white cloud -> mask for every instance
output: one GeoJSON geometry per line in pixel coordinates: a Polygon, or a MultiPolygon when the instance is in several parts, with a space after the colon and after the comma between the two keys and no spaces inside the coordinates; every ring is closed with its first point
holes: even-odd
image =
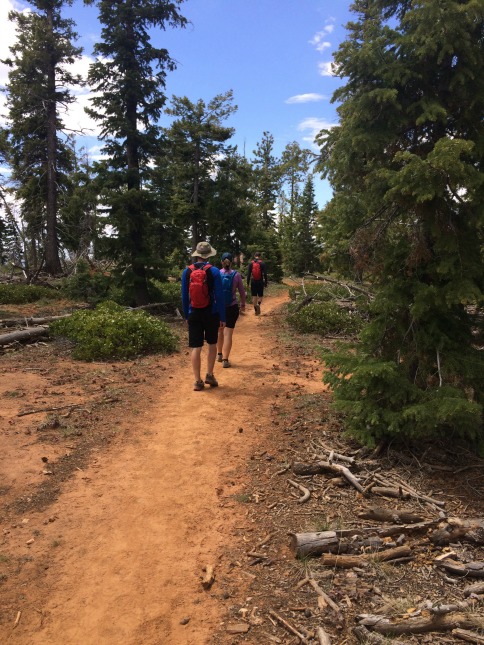
{"type": "Polygon", "coordinates": [[[319,72],[320,75],[326,77],[330,77],[334,76],[333,69],[333,62],[331,61],[329,62],[322,62],[318,64],[319,72]]]}
{"type": "Polygon", "coordinates": [[[304,94],[296,95],[286,99],[285,103],[290,104],[297,104],[304,103],[321,101],[323,100],[327,100],[328,97],[324,95],[316,93],[306,93],[304,94]]]}
{"type": "Polygon", "coordinates": [[[311,145],[316,148],[318,148],[315,142],[315,138],[321,130],[326,129],[330,129],[335,127],[336,123],[332,123],[328,121],[314,117],[308,117],[301,122],[298,126],[298,130],[303,132],[308,131],[308,134],[303,137],[303,140],[311,145]]]}
{"type": "Polygon", "coordinates": [[[309,42],[310,44],[314,45],[317,51],[322,52],[327,48],[331,47],[331,43],[325,38],[334,31],[334,19],[330,19],[321,31],[317,32],[309,42]]]}

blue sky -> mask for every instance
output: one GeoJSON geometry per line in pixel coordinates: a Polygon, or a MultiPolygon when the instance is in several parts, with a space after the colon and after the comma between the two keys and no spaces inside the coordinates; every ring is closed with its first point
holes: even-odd
{"type": "MultiPolygon", "coordinates": [[[[190,22],[187,28],[153,33],[155,45],[166,47],[178,64],[177,71],[168,74],[166,92],[168,96],[186,96],[194,102],[201,98],[207,102],[216,95],[232,89],[238,110],[225,124],[236,128],[232,142],[250,158],[264,131],[270,132],[275,138],[275,154],[280,155],[286,144],[295,141],[316,151],[313,141],[316,132],[337,122],[335,106],[329,99],[340,82],[329,73],[332,54],[346,35],[344,26],[352,17],[349,11],[350,2],[334,0],[186,0],[181,6],[181,12],[190,22]]],[[[78,71],[85,73],[92,58],[92,46],[99,38],[100,30],[95,6],[87,8],[78,0],[68,11],[76,23],[80,38],[78,42],[84,49],[83,59],[77,63],[78,71]]],[[[95,136],[95,125],[84,116],[82,108],[89,99],[88,90],[79,93],[79,102],[70,115],[71,124],[92,128],[95,136]]],[[[332,195],[326,182],[316,180],[317,200],[321,207],[332,195]]],[[[5,26],[7,8],[23,9],[29,4],[10,0],[2,0],[0,18],[5,26]]],[[[95,157],[99,145],[92,135],[81,142],[95,157]]],[[[0,58],[9,55],[5,48],[13,37],[13,25],[0,45],[0,58]]],[[[0,83],[6,82],[5,70],[0,68],[0,83]]],[[[161,124],[170,123],[165,115],[161,124]]]]}

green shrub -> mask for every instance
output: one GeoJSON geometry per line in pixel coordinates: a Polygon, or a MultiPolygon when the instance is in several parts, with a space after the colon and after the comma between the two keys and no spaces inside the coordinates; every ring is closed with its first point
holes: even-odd
{"type": "Polygon", "coordinates": [[[87,310],[75,312],[71,317],[59,320],[51,324],[50,329],[51,334],[55,336],[63,336],[75,342],[73,357],[84,360],[128,359],[143,353],[170,352],[177,350],[178,340],[176,336],[165,323],[142,311],[130,311],[111,301],[107,301],[99,305],[94,311],[87,310]]]}
{"type": "Polygon", "coordinates": [[[181,286],[181,282],[162,282],[158,280],[152,280],[149,284],[149,289],[150,299],[154,302],[164,303],[170,305],[173,309],[177,308],[182,312],[181,286]]]}
{"type": "Polygon", "coordinates": [[[77,265],[77,271],[63,282],[63,290],[66,296],[74,300],[78,300],[92,304],[96,304],[104,300],[110,300],[122,304],[126,304],[127,300],[123,291],[119,286],[114,277],[107,273],[100,271],[93,272],[87,262],[80,260],[77,265]]]}
{"type": "Polygon", "coordinates": [[[17,284],[0,284],[0,304],[24,304],[38,301],[43,299],[48,300],[55,300],[61,298],[63,294],[53,289],[46,287],[33,285],[17,284]]]}
{"type": "Polygon", "coordinates": [[[345,310],[338,306],[335,302],[330,301],[323,303],[312,303],[302,308],[300,311],[290,314],[288,318],[289,324],[298,331],[304,333],[314,333],[322,335],[352,335],[358,333],[362,326],[362,318],[358,313],[345,310]]]}

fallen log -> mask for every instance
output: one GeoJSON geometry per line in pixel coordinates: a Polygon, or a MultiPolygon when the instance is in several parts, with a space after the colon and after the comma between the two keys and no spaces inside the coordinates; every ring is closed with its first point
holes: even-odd
{"type": "Polygon", "coordinates": [[[444,632],[459,628],[464,629],[484,629],[484,618],[477,615],[467,613],[465,614],[449,614],[430,617],[405,618],[400,620],[379,615],[361,615],[359,624],[383,635],[389,636],[394,635],[427,633],[430,632],[444,632]]]}
{"type": "Polygon", "coordinates": [[[301,558],[309,555],[316,556],[326,552],[340,552],[343,547],[335,531],[318,532],[291,534],[291,543],[290,547],[297,558],[301,558]]]}
{"type": "Polygon", "coordinates": [[[48,327],[36,327],[0,335],[0,346],[9,344],[15,342],[19,342],[33,339],[34,338],[38,338],[44,336],[48,336],[49,332],[48,327]]]}
{"type": "Polygon", "coordinates": [[[408,558],[412,557],[412,552],[410,547],[406,546],[402,546],[385,550],[357,555],[337,555],[329,553],[322,554],[321,559],[322,565],[334,567],[349,568],[365,566],[371,562],[389,562],[403,558],[408,558]]]}
{"type": "Polygon", "coordinates": [[[464,540],[480,545],[484,545],[484,519],[480,518],[464,519],[454,517],[445,519],[445,525],[434,532],[430,539],[436,545],[443,546],[455,541],[464,540]]]}
{"type": "Polygon", "coordinates": [[[64,315],[41,317],[27,317],[16,319],[4,319],[0,320],[0,327],[14,327],[19,326],[40,325],[44,325],[54,321],[60,319],[71,316],[73,314],[64,314],[64,315]]]}
{"type": "MultiPolygon", "coordinates": [[[[371,632],[364,626],[360,625],[353,628],[353,633],[359,643],[363,643],[365,645],[388,645],[388,640],[387,638],[376,633],[371,632]]],[[[399,641],[392,640],[390,645],[405,645],[399,641]]]]}
{"type": "Polygon", "coordinates": [[[466,642],[472,643],[476,645],[484,644],[484,636],[475,632],[468,631],[458,628],[452,630],[452,635],[456,636],[457,638],[466,642]]]}
{"type": "Polygon", "coordinates": [[[402,488],[397,488],[376,486],[372,486],[370,490],[374,494],[385,497],[389,497],[403,499],[407,500],[411,498],[411,494],[402,488]]]}
{"type": "Polygon", "coordinates": [[[436,566],[445,569],[445,571],[454,575],[478,578],[484,578],[484,562],[474,562],[462,563],[449,559],[439,561],[434,561],[436,566]]]}
{"type": "Polygon", "coordinates": [[[403,510],[389,510],[378,507],[370,507],[358,513],[358,517],[362,519],[366,519],[379,522],[392,522],[397,523],[401,522],[406,523],[417,523],[423,521],[424,519],[421,515],[417,515],[411,511],[403,510]]]}
{"type": "Polygon", "coordinates": [[[480,583],[476,583],[468,586],[464,588],[464,596],[467,597],[473,594],[476,595],[480,595],[484,594],[484,582],[480,583]]]}

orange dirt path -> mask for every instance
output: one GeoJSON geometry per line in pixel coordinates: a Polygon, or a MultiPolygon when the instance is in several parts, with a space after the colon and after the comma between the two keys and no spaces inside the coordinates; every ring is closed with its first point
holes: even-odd
{"type": "MultiPolygon", "coordinates": [[[[238,318],[231,358],[233,367],[226,370],[215,364],[220,387],[194,393],[188,350],[184,347],[178,355],[162,359],[168,367],[155,390],[132,411],[130,441],[93,454],[88,467],[66,484],[60,496],[47,512],[57,520],[42,528],[42,537],[29,548],[37,567],[47,570],[25,589],[25,605],[18,627],[0,625],[0,642],[40,645],[201,645],[209,643],[222,618],[223,607],[212,592],[204,591],[200,581],[206,563],[215,566],[224,548],[229,545],[233,529],[245,516],[244,505],[230,503],[244,482],[244,465],[265,431],[270,430],[270,407],[285,375],[274,370],[270,352],[276,342],[269,314],[288,297],[284,294],[265,298],[259,318],[248,303],[247,314],[238,318]],[[59,541],[62,547],[51,551],[47,559],[46,550],[52,541],[59,541]]],[[[304,386],[319,389],[323,384],[304,380],[304,386]]],[[[35,514],[29,514],[29,523],[35,526],[35,514]]],[[[207,356],[204,348],[202,356],[204,370],[207,356]]]]}

